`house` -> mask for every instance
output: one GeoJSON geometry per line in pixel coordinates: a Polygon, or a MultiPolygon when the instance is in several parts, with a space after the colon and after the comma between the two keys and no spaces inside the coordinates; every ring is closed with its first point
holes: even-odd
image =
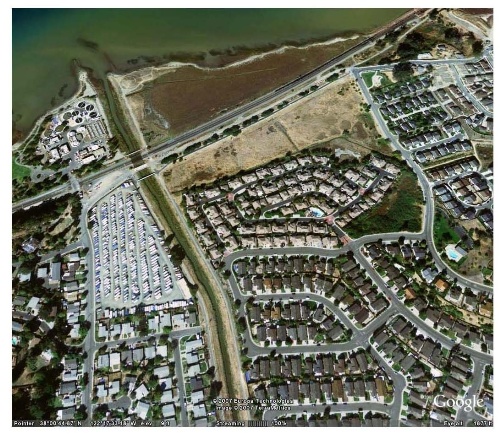
{"type": "Polygon", "coordinates": [[[433,323],[437,323],[439,319],[440,315],[439,311],[435,309],[429,307],[426,311],[426,318],[430,320],[433,323]]]}
{"type": "Polygon", "coordinates": [[[420,407],[421,408],[425,408],[426,406],[426,401],[423,399],[421,394],[414,391],[415,390],[410,390],[409,399],[410,402],[416,406],[420,407]]]}
{"type": "Polygon", "coordinates": [[[401,363],[401,367],[404,371],[408,371],[413,365],[417,361],[415,357],[414,356],[409,354],[409,355],[406,356],[401,363]]]}
{"type": "Polygon", "coordinates": [[[358,352],[355,357],[358,363],[360,371],[364,373],[368,370],[368,364],[365,353],[363,352],[358,352]]]}
{"type": "Polygon", "coordinates": [[[449,284],[443,280],[442,279],[438,279],[435,283],[436,288],[441,292],[444,292],[449,286],[449,284]]]}
{"type": "Polygon", "coordinates": [[[199,377],[191,377],[189,381],[191,388],[193,392],[196,391],[201,390],[204,388],[202,379],[199,377]]]}
{"type": "Polygon", "coordinates": [[[175,405],[173,404],[166,404],[162,406],[162,412],[163,418],[167,418],[166,419],[170,418],[175,417],[175,405]]]}
{"type": "Polygon", "coordinates": [[[432,353],[436,347],[433,341],[429,339],[426,339],[420,351],[420,354],[426,358],[428,359],[431,357],[432,353]]]}
{"type": "Polygon", "coordinates": [[[61,278],[61,263],[59,262],[53,262],[50,264],[49,283],[53,284],[60,282],[61,278]]]}
{"type": "Polygon", "coordinates": [[[136,362],[140,363],[144,358],[144,349],[142,348],[137,348],[133,350],[132,358],[133,356],[133,361],[136,362]]]}
{"type": "Polygon", "coordinates": [[[342,272],[347,273],[358,265],[356,263],[354,260],[350,259],[341,266],[341,268],[342,272]]]}
{"type": "Polygon", "coordinates": [[[390,337],[388,333],[384,330],[382,330],[375,336],[374,337],[374,342],[378,345],[380,346],[384,344],[390,337]]]}
{"type": "Polygon", "coordinates": [[[148,403],[141,401],[139,401],[135,409],[135,414],[136,412],[137,416],[144,420],[148,417],[147,416],[150,406],[148,403]]]}
{"type": "Polygon", "coordinates": [[[113,371],[117,371],[120,370],[121,365],[120,362],[120,354],[119,352],[109,353],[109,366],[113,371]]]}
{"type": "Polygon", "coordinates": [[[205,404],[202,402],[198,404],[193,406],[193,418],[196,419],[202,418],[206,418],[207,414],[205,404]]]}
{"type": "Polygon", "coordinates": [[[153,370],[153,375],[155,375],[160,379],[168,377],[169,373],[169,367],[167,366],[160,366],[162,367],[158,367],[153,370]]]}
{"type": "Polygon", "coordinates": [[[374,302],[370,304],[370,306],[375,313],[377,313],[383,310],[386,306],[386,301],[381,297],[374,302]]]}
{"type": "Polygon", "coordinates": [[[97,363],[97,368],[99,369],[108,368],[110,365],[109,358],[109,354],[105,354],[103,355],[99,355],[97,363]]]}
{"type": "Polygon", "coordinates": [[[137,401],[145,397],[149,394],[149,392],[147,388],[143,382],[135,391],[137,401]]]}
{"type": "Polygon", "coordinates": [[[422,276],[427,283],[430,284],[438,274],[437,270],[436,270],[431,267],[428,267],[421,271],[422,276]]]}
{"type": "Polygon", "coordinates": [[[76,381],[72,381],[68,382],[62,382],[60,386],[59,393],[59,395],[65,395],[74,393],[77,389],[76,385],[76,381]]]}
{"type": "Polygon", "coordinates": [[[70,407],[68,408],[64,408],[60,410],[57,411],[57,419],[60,420],[74,420],[76,409],[75,407],[70,407]]]}

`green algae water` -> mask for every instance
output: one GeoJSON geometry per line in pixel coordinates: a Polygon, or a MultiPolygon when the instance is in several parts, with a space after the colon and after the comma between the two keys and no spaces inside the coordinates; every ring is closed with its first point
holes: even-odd
{"type": "Polygon", "coordinates": [[[153,57],[162,57],[167,60],[178,57],[189,59],[189,55],[197,55],[200,60],[212,50],[222,51],[232,47],[259,47],[269,44],[279,45],[289,41],[302,42],[325,39],[340,35],[368,32],[402,15],[408,9],[13,9],[13,119],[17,128],[26,134],[39,116],[62,102],[75,92],[77,84],[72,69],[72,60],[76,59],[84,66],[92,68],[98,76],[103,76],[106,72],[130,69],[153,57]]]}

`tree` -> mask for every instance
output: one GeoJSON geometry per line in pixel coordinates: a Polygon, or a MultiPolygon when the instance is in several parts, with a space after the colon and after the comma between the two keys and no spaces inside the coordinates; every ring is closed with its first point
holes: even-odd
{"type": "Polygon", "coordinates": [[[484,46],[483,47],[483,43],[481,40],[477,40],[472,44],[472,48],[474,55],[478,55],[482,53],[484,46]]]}
{"type": "Polygon", "coordinates": [[[394,66],[393,71],[394,78],[398,81],[401,81],[406,80],[413,75],[413,67],[411,63],[409,62],[400,62],[394,66]]]}

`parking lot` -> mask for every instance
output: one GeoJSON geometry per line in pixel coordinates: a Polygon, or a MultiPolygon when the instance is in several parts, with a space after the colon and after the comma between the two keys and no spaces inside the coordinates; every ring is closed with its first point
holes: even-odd
{"type": "Polygon", "coordinates": [[[130,183],[126,183],[102,199],[92,208],[89,215],[94,255],[94,275],[96,303],[101,303],[105,306],[117,307],[130,306],[140,303],[158,303],[183,297],[176,281],[176,274],[164,247],[160,232],[142,198],[130,183]]]}

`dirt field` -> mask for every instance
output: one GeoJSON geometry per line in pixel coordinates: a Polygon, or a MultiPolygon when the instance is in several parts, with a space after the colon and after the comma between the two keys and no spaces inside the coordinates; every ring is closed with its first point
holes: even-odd
{"type": "Polygon", "coordinates": [[[493,165],[493,144],[474,142],[475,152],[476,150],[476,155],[479,160],[481,164],[481,169],[484,170],[488,169],[489,167],[493,165]]]}
{"type": "MultiPolygon", "coordinates": [[[[473,234],[473,239],[480,239],[480,246],[475,245],[473,249],[468,252],[467,258],[458,271],[460,273],[472,280],[479,282],[484,282],[485,278],[491,280],[491,275],[485,277],[483,273],[484,268],[493,270],[493,243],[491,237],[481,234],[480,236],[475,230],[473,234]]],[[[474,229],[484,231],[485,229],[479,220],[475,219],[470,221],[462,221],[461,224],[466,230],[474,229]]]]}
{"type": "Polygon", "coordinates": [[[226,138],[188,156],[181,161],[167,167],[164,175],[169,189],[173,192],[181,191],[195,184],[207,183],[226,175],[232,175],[241,170],[254,168],[284,155],[288,152],[295,152],[314,145],[319,145],[342,149],[348,149],[363,155],[368,154],[371,149],[380,150],[385,153],[391,153],[391,148],[378,146],[376,141],[378,134],[369,115],[362,110],[363,99],[350,78],[346,77],[336,82],[244,130],[236,137],[226,138]]]}
{"type": "Polygon", "coordinates": [[[311,45],[304,48],[291,47],[224,68],[203,69],[193,65],[182,65],[160,68],[148,68],[120,77],[114,75],[115,79],[120,82],[135,117],[139,122],[145,141],[149,144],[155,144],[168,137],[174,136],[211,119],[225,112],[266,93],[310,70],[359,42],[359,37],[330,44],[311,45]]]}

